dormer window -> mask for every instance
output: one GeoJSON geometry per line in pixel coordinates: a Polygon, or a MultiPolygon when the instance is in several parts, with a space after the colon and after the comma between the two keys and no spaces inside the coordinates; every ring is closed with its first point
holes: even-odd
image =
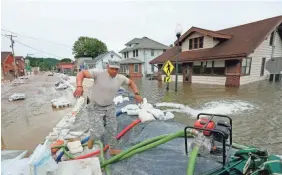
{"type": "Polygon", "coordinates": [[[203,36],[201,37],[193,38],[189,39],[189,50],[203,48],[203,43],[204,37],[203,36]]]}

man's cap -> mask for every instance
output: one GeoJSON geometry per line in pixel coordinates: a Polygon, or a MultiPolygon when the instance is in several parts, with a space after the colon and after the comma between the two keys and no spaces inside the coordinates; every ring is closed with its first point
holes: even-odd
{"type": "Polygon", "coordinates": [[[119,70],[120,66],[120,60],[116,58],[111,58],[113,59],[110,59],[108,64],[110,68],[118,68],[119,70]]]}

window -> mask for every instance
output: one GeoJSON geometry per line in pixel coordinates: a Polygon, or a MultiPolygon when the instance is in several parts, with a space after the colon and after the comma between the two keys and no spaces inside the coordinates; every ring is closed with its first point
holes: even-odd
{"type": "Polygon", "coordinates": [[[136,57],[138,57],[138,50],[134,51],[136,52],[136,57]]]}
{"type": "Polygon", "coordinates": [[[113,58],[113,55],[111,53],[111,58],[113,58]]]}
{"type": "Polygon", "coordinates": [[[151,52],[151,56],[154,56],[154,50],[152,48],[151,52]]]}
{"type": "Polygon", "coordinates": [[[163,49],[163,53],[166,52],[166,49],[163,49]]]}
{"type": "Polygon", "coordinates": [[[133,57],[135,57],[135,50],[133,50],[133,57]]]}
{"type": "Polygon", "coordinates": [[[194,62],[193,65],[193,74],[195,75],[199,75],[212,76],[225,75],[225,61],[223,60],[219,60],[215,61],[209,60],[211,61],[201,61],[203,62],[198,61],[194,62]]]}
{"type": "Polygon", "coordinates": [[[121,73],[126,73],[127,67],[127,65],[121,65],[120,70],[121,73]]]}
{"type": "Polygon", "coordinates": [[[128,52],[125,52],[124,54],[124,58],[128,58],[128,52]]]}
{"type": "Polygon", "coordinates": [[[270,46],[274,45],[273,44],[274,34],[274,30],[271,34],[270,39],[270,46]]]}
{"type": "Polygon", "coordinates": [[[267,58],[262,58],[261,69],[260,76],[264,76],[265,63],[266,59],[267,58]]]}
{"type": "Polygon", "coordinates": [[[200,37],[189,39],[189,50],[194,49],[203,48],[203,43],[204,37],[202,37],[204,36],[200,37]]]}
{"type": "Polygon", "coordinates": [[[139,72],[139,65],[138,64],[134,64],[134,71],[135,73],[139,72]]]}
{"type": "Polygon", "coordinates": [[[127,51],[126,54],[126,58],[129,58],[128,53],[127,51]]]}
{"type": "Polygon", "coordinates": [[[151,68],[151,72],[154,72],[154,65],[152,63],[151,68]]]}
{"type": "Polygon", "coordinates": [[[252,58],[245,58],[242,60],[241,73],[243,75],[250,75],[251,66],[252,58]]]}
{"type": "Polygon", "coordinates": [[[107,66],[108,62],[102,62],[102,67],[104,70],[107,66]]]}
{"type": "Polygon", "coordinates": [[[133,57],[137,57],[138,55],[138,50],[133,50],[133,57]]]}

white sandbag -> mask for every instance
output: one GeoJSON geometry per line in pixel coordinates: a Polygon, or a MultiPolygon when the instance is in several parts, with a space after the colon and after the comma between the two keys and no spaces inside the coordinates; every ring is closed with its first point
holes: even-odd
{"type": "Polygon", "coordinates": [[[69,134],[64,137],[65,140],[78,138],[78,136],[74,136],[74,135],[69,134]]]}
{"type": "Polygon", "coordinates": [[[26,95],[23,93],[15,93],[9,97],[9,101],[22,100],[26,98],[26,95]]]}
{"type": "Polygon", "coordinates": [[[139,109],[138,105],[134,104],[131,104],[127,105],[122,109],[127,110],[134,110],[139,109]]]}
{"type": "Polygon", "coordinates": [[[83,132],[77,131],[73,131],[69,133],[71,135],[76,136],[80,136],[84,133],[83,132]]]}
{"type": "Polygon", "coordinates": [[[63,161],[59,162],[59,164],[58,175],[70,175],[74,174],[81,175],[102,175],[99,159],[98,157],[91,157],[93,158],[89,158],[77,160],[63,161]]]}
{"type": "Polygon", "coordinates": [[[30,171],[31,175],[42,174],[55,173],[55,172],[58,168],[58,166],[51,154],[50,144],[51,144],[47,139],[43,145],[39,144],[36,148],[32,155],[31,155],[28,163],[30,168],[30,171]]]}
{"type": "Polygon", "coordinates": [[[60,136],[64,136],[68,135],[69,131],[71,130],[69,129],[63,129],[62,131],[61,129],[60,136]]]}
{"type": "Polygon", "coordinates": [[[73,142],[69,142],[68,141],[67,146],[71,154],[80,153],[83,151],[83,148],[80,141],[75,141],[73,142]]]}
{"type": "Polygon", "coordinates": [[[148,113],[151,113],[156,119],[160,120],[164,118],[164,112],[158,109],[152,108],[150,109],[146,109],[148,113]]]}
{"type": "Polygon", "coordinates": [[[138,115],[138,116],[142,123],[143,122],[155,120],[154,116],[146,111],[147,110],[139,110],[138,115]]]}
{"type": "Polygon", "coordinates": [[[125,101],[129,101],[129,97],[124,97],[123,99],[123,103],[125,101]]]}
{"type": "Polygon", "coordinates": [[[119,96],[115,97],[113,100],[116,105],[123,102],[123,98],[120,94],[119,96]]]}
{"type": "Polygon", "coordinates": [[[174,114],[170,112],[166,112],[164,118],[161,120],[168,120],[174,118],[174,114]]]}
{"type": "Polygon", "coordinates": [[[141,110],[139,109],[135,109],[137,110],[129,110],[125,111],[127,112],[127,115],[132,116],[137,116],[139,111],[141,110]]]}

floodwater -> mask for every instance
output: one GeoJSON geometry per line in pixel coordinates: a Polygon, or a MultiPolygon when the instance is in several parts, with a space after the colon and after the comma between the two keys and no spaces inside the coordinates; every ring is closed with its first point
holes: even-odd
{"type": "Polygon", "coordinates": [[[272,83],[267,80],[253,83],[247,85],[243,85],[239,88],[228,88],[223,86],[211,85],[178,83],[178,92],[175,92],[175,84],[171,82],[169,91],[166,90],[166,84],[158,81],[142,80],[134,80],[139,88],[142,95],[147,98],[149,103],[164,102],[171,102],[183,104],[186,106],[184,110],[176,110],[175,117],[177,120],[188,125],[193,125],[196,115],[202,112],[227,115],[231,117],[233,121],[233,140],[238,143],[248,145],[252,145],[261,148],[266,148],[269,152],[282,155],[282,83],[272,83]]]}
{"type": "Polygon", "coordinates": [[[49,76],[45,75],[40,75],[31,77],[25,81],[26,83],[19,85],[1,84],[1,129],[2,131],[1,136],[5,145],[7,149],[26,149],[32,151],[39,143],[44,142],[45,138],[57,123],[71,108],[60,109],[52,108],[50,101],[55,98],[63,97],[71,99],[71,95],[70,90],[60,91],[55,91],[55,83],[59,80],[54,76],[49,76]],[[7,99],[14,93],[26,93],[26,99],[19,101],[13,101],[11,102],[7,99]]]}
{"type": "MultiPolygon", "coordinates": [[[[170,90],[166,92],[166,85],[157,81],[143,80],[134,80],[136,83],[143,97],[147,98],[149,103],[166,102],[180,103],[186,105],[185,108],[174,113],[177,120],[188,125],[192,125],[195,120],[195,116],[201,112],[224,114],[230,116],[233,120],[233,138],[235,142],[248,145],[253,145],[262,148],[266,148],[269,152],[282,155],[282,83],[271,83],[264,81],[242,86],[239,88],[228,88],[221,86],[217,86],[194,84],[194,85],[179,83],[177,92],[174,91],[174,84],[170,83],[170,90]]],[[[72,99],[72,93],[70,89],[63,91],[56,91],[54,85],[58,79],[54,76],[40,75],[28,80],[26,84],[16,86],[6,85],[1,85],[1,96],[2,104],[1,108],[2,112],[1,116],[2,126],[2,137],[7,149],[27,149],[31,151],[36,147],[38,143],[41,143],[56,124],[71,108],[59,109],[52,109],[50,102],[53,98],[64,97],[72,99]],[[27,97],[24,101],[9,102],[8,97],[15,92],[26,93],[27,97]]]]}

